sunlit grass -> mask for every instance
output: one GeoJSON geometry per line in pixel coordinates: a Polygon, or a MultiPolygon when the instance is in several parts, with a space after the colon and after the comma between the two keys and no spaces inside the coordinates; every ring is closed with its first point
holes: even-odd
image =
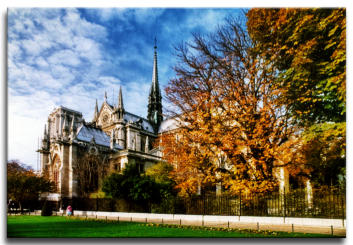
{"type": "Polygon", "coordinates": [[[167,225],[147,223],[124,222],[100,220],[86,220],[74,217],[66,217],[54,216],[50,217],[34,216],[8,216],[7,225],[7,233],[8,237],[21,237],[44,238],[79,238],[94,237],[98,238],[127,237],[187,237],[216,238],[274,237],[333,237],[328,235],[295,233],[264,231],[239,230],[235,229],[189,226],[167,225]]]}

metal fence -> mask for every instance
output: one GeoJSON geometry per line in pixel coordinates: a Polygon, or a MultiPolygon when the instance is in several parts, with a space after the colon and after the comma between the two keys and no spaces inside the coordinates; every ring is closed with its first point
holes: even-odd
{"type": "Polygon", "coordinates": [[[164,200],[159,204],[140,205],[135,203],[120,199],[100,198],[96,199],[84,198],[63,199],[61,205],[64,209],[69,203],[75,210],[94,211],[127,212],[141,212],[164,213],[187,214],[210,215],[249,216],[266,216],[301,217],[334,218],[340,218],[344,219],[346,216],[346,196],[344,191],[332,190],[322,191],[314,191],[312,196],[308,196],[305,190],[296,190],[286,194],[275,192],[263,194],[259,193],[255,194],[248,194],[240,193],[237,195],[208,195],[196,196],[189,198],[176,198],[169,200],[164,200]]]}
{"type": "Polygon", "coordinates": [[[339,218],[346,218],[346,196],[344,192],[335,191],[331,190],[327,191],[315,191],[311,197],[307,195],[306,190],[296,190],[289,193],[283,194],[276,192],[261,194],[244,194],[240,193],[237,195],[232,196],[222,195],[221,196],[209,195],[193,197],[187,200],[186,201],[186,214],[220,215],[243,216],[273,216],[296,217],[339,218]]]}

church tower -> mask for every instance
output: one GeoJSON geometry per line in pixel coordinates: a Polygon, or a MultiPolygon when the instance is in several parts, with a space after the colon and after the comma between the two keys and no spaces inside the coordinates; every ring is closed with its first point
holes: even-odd
{"type": "Polygon", "coordinates": [[[157,132],[160,125],[163,120],[162,111],[162,100],[158,79],[157,58],[157,51],[156,40],[155,38],[154,53],[153,71],[152,78],[152,83],[149,95],[148,108],[148,113],[147,118],[152,124],[154,128],[155,132],[157,132]]]}

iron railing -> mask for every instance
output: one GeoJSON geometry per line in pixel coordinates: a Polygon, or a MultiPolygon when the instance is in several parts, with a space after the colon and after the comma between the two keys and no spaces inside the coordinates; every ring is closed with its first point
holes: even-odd
{"type": "Polygon", "coordinates": [[[149,204],[141,205],[121,199],[101,198],[96,199],[88,198],[83,198],[63,199],[61,205],[64,209],[69,203],[75,210],[96,211],[125,212],[142,212],[186,214],[209,215],[248,216],[305,217],[330,218],[346,218],[346,196],[344,191],[334,190],[333,189],[323,191],[315,190],[311,196],[303,189],[298,189],[285,194],[277,192],[267,193],[255,193],[251,194],[239,193],[236,195],[216,195],[214,194],[194,196],[189,198],[175,198],[171,200],[165,200],[158,204],[149,204]]]}
{"type": "Polygon", "coordinates": [[[311,197],[305,190],[296,190],[289,193],[284,194],[277,192],[263,194],[259,193],[253,194],[245,194],[241,193],[232,196],[226,195],[215,196],[215,195],[196,196],[185,200],[186,212],[188,214],[244,216],[266,216],[301,217],[334,218],[346,218],[346,196],[344,192],[334,191],[315,191],[311,197]]]}

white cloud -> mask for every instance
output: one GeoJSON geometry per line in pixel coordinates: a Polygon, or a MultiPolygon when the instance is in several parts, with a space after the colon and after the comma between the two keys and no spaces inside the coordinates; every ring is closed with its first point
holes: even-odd
{"type": "Polygon", "coordinates": [[[8,16],[8,56],[9,130],[9,159],[19,159],[32,167],[36,166],[36,155],[37,139],[43,132],[44,125],[51,110],[60,105],[64,105],[86,113],[90,113],[88,105],[93,104],[92,93],[97,93],[94,89],[95,82],[100,76],[100,66],[105,62],[102,55],[104,51],[101,42],[106,42],[107,32],[105,27],[89,22],[80,16],[79,12],[75,9],[10,9],[8,16]]]}
{"type": "Polygon", "coordinates": [[[138,23],[146,23],[148,19],[149,24],[150,23],[153,23],[158,17],[164,13],[165,9],[159,8],[151,8],[153,9],[147,8],[138,8],[133,10],[135,19],[138,23]]]}
{"type": "Polygon", "coordinates": [[[67,49],[63,49],[65,50],[61,50],[54,53],[48,58],[49,63],[54,66],[57,65],[61,65],[78,66],[80,63],[81,62],[79,57],[76,53],[71,50],[67,49]]]}
{"type": "Polygon", "coordinates": [[[12,61],[17,60],[21,58],[22,52],[21,48],[18,42],[16,41],[15,41],[11,43],[8,43],[8,57],[9,61],[12,61]]]}
{"type": "Polygon", "coordinates": [[[136,81],[138,82],[133,82],[128,85],[125,89],[123,87],[123,96],[125,109],[130,112],[136,114],[140,116],[146,117],[147,115],[147,110],[148,98],[150,87],[151,86],[150,82],[136,81]]]}
{"type": "Polygon", "coordinates": [[[50,67],[49,66],[48,62],[42,57],[37,57],[36,61],[35,59],[35,64],[39,66],[41,69],[46,68],[50,67]]]}
{"type": "Polygon", "coordinates": [[[76,36],[73,38],[73,42],[74,48],[80,57],[84,58],[88,60],[96,65],[98,65],[102,62],[101,59],[100,44],[95,41],[91,39],[80,36],[76,36]]]}
{"type": "MultiPolygon", "coordinates": [[[[118,19],[121,21],[129,23],[131,21],[135,21],[140,24],[145,24],[143,25],[151,24],[160,16],[164,13],[165,9],[161,8],[100,8],[96,9],[92,9],[87,11],[97,16],[101,21],[105,22],[114,19],[118,19]]],[[[128,28],[128,26],[124,26],[124,28],[128,28]]]]}
{"type": "Polygon", "coordinates": [[[96,87],[105,88],[111,88],[120,86],[121,82],[117,78],[110,76],[102,76],[98,78],[97,81],[96,87]]]}
{"type": "Polygon", "coordinates": [[[216,30],[219,24],[221,24],[224,20],[229,14],[229,12],[222,11],[218,11],[214,9],[206,9],[202,11],[198,10],[193,10],[193,14],[188,15],[188,19],[186,21],[185,26],[186,26],[191,29],[199,27],[205,28],[206,27],[208,32],[212,32],[216,30]]]}
{"type": "Polygon", "coordinates": [[[27,55],[35,55],[35,56],[39,55],[42,51],[42,47],[40,43],[35,41],[31,39],[26,39],[28,40],[23,40],[21,45],[25,51],[27,55]]]}

